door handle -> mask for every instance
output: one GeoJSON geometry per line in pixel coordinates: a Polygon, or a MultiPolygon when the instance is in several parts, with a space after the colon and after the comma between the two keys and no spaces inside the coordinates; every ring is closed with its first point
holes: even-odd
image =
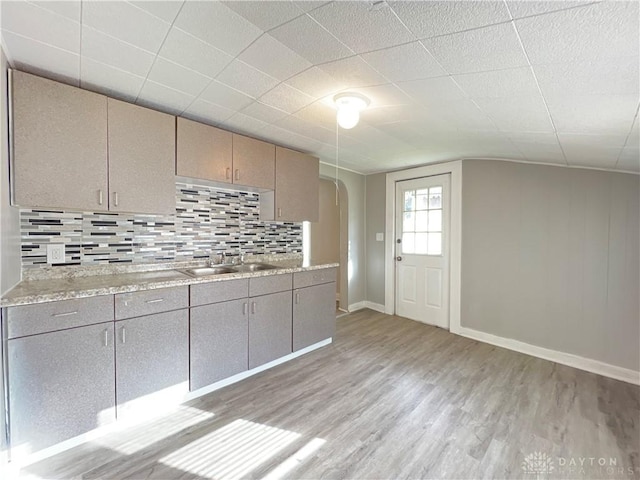
{"type": "Polygon", "coordinates": [[[230,173],[231,169],[228,167],[227,166],[225,174],[225,178],[226,180],[230,180],[231,178],[230,173]]]}
{"type": "Polygon", "coordinates": [[[242,312],[244,316],[245,315],[247,314],[247,303],[246,302],[244,303],[243,304],[242,312]]]}
{"type": "Polygon", "coordinates": [[[252,302],[251,307],[251,313],[254,314],[256,313],[256,302],[252,302]]]}
{"type": "Polygon", "coordinates": [[[122,344],[125,344],[126,342],[126,331],[125,327],[122,327],[121,332],[121,340],[122,344]]]}
{"type": "Polygon", "coordinates": [[[108,329],[105,329],[103,332],[103,346],[107,347],[108,345],[108,337],[109,337],[108,333],[108,329]]]}
{"type": "Polygon", "coordinates": [[[99,189],[98,192],[98,204],[101,205],[103,204],[103,193],[102,189],[99,189]]]}
{"type": "Polygon", "coordinates": [[[119,202],[118,195],[118,193],[116,192],[113,193],[114,202],[114,206],[117,207],[119,202]]]}
{"type": "Polygon", "coordinates": [[[240,180],[239,169],[235,169],[235,180],[240,180]]]}
{"type": "Polygon", "coordinates": [[[398,256],[394,259],[397,261],[402,261],[402,257],[400,256],[398,256]]]}

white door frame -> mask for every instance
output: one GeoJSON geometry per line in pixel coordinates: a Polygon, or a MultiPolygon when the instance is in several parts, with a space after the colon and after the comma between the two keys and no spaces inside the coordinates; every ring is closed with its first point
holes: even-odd
{"type": "Polygon", "coordinates": [[[453,333],[459,333],[460,329],[461,293],[461,225],[462,181],[462,162],[458,161],[429,165],[390,173],[386,174],[386,212],[385,219],[386,231],[385,254],[385,313],[392,315],[395,313],[395,284],[394,239],[396,238],[394,217],[396,208],[395,201],[396,182],[411,179],[449,173],[451,177],[450,192],[450,238],[449,252],[450,256],[449,291],[450,298],[449,319],[449,330],[453,333]]]}

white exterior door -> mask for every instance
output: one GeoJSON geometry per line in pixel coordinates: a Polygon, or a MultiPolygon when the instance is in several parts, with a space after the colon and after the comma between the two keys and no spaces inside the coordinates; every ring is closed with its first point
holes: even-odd
{"type": "Polygon", "coordinates": [[[397,315],[444,328],[449,329],[449,197],[450,175],[446,174],[396,182],[395,241],[395,257],[396,273],[395,277],[396,301],[395,310],[397,315]]]}

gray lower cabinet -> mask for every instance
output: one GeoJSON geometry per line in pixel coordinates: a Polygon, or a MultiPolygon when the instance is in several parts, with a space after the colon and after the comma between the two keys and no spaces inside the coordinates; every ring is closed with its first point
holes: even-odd
{"type": "Polygon", "coordinates": [[[292,303],[291,290],[257,297],[250,297],[249,332],[249,369],[254,368],[289,354],[292,352],[292,303]]]}
{"type": "Polygon", "coordinates": [[[180,397],[188,392],[189,364],[189,321],[187,309],[149,315],[115,322],[116,346],[116,396],[119,416],[131,407],[135,411],[135,401],[144,402],[148,395],[158,393],[180,397]]]}
{"type": "Polygon", "coordinates": [[[24,448],[31,451],[36,451],[82,434],[99,426],[107,424],[115,420],[114,402],[115,398],[114,379],[114,341],[113,322],[109,322],[13,339],[8,340],[10,430],[12,450],[24,448]]]}
{"type": "Polygon", "coordinates": [[[243,299],[229,301],[191,308],[190,317],[190,387],[192,391],[248,370],[248,299],[243,299]]]}
{"type": "Polygon", "coordinates": [[[293,293],[293,350],[296,351],[334,336],[336,319],[335,311],[336,283],[332,282],[296,289],[293,293]]]}

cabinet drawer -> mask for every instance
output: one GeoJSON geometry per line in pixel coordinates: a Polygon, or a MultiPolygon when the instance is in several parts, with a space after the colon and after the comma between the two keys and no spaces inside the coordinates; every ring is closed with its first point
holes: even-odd
{"type": "Polygon", "coordinates": [[[314,285],[332,282],[336,282],[336,276],[337,268],[328,268],[324,269],[294,273],[293,288],[301,288],[314,285]]]}
{"type": "Polygon", "coordinates": [[[221,302],[224,301],[247,298],[249,289],[249,279],[238,279],[236,280],[230,280],[201,284],[190,285],[190,306],[195,306],[221,302]]]}
{"type": "Polygon", "coordinates": [[[112,295],[106,295],[86,298],[66,300],[29,305],[11,307],[7,307],[8,339],[14,338],[105,322],[114,320],[114,304],[112,295]]]}
{"type": "Polygon", "coordinates": [[[262,277],[252,278],[249,279],[249,296],[258,296],[290,290],[292,289],[292,274],[282,274],[280,275],[271,275],[262,277]]]}
{"type": "Polygon", "coordinates": [[[188,286],[181,286],[179,287],[173,287],[119,294],[115,294],[115,318],[118,320],[146,315],[183,308],[187,308],[189,304],[188,286]]]}

